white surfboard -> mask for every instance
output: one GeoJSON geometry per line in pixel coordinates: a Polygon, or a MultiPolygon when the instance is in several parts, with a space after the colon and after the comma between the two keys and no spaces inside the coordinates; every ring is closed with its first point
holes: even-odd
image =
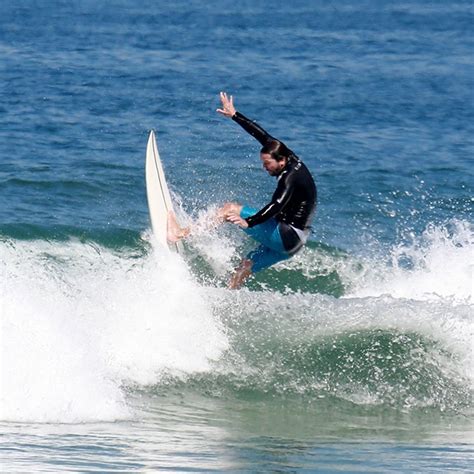
{"type": "Polygon", "coordinates": [[[167,238],[167,224],[168,212],[173,210],[173,206],[159,154],[153,129],[149,135],[146,153],[146,187],[148,204],[153,233],[158,241],[165,247],[177,252],[182,252],[182,246],[181,242],[173,243],[168,243],[167,238]]]}

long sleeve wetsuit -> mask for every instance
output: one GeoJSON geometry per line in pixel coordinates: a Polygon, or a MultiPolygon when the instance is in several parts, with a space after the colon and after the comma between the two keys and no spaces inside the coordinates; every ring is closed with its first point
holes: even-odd
{"type": "MultiPolygon", "coordinates": [[[[245,219],[249,227],[260,224],[271,218],[275,218],[280,223],[280,231],[285,248],[289,251],[301,246],[297,240],[301,241],[303,233],[308,231],[316,206],[317,192],[315,183],[311,174],[305,165],[292,151],[286,165],[277,177],[278,181],[277,187],[270,202],[255,214],[245,219]]],[[[263,145],[275,139],[257,124],[253,122],[237,111],[232,119],[263,145]]]]}

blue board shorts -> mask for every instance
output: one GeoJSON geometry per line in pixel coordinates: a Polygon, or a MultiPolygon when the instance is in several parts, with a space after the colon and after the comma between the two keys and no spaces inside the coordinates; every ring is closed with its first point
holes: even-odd
{"type": "MultiPolygon", "coordinates": [[[[256,273],[279,262],[287,259],[291,256],[284,248],[277,221],[273,218],[268,220],[251,228],[243,229],[246,233],[261,244],[254,250],[245,257],[253,261],[252,272],[256,273]]],[[[239,216],[244,219],[257,213],[258,209],[252,208],[247,206],[243,206],[239,216]]]]}

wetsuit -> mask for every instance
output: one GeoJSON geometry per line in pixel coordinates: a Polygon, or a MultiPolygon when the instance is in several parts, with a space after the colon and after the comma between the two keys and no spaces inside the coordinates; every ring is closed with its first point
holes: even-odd
{"type": "MultiPolygon", "coordinates": [[[[285,166],[277,177],[278,181],[277,187],[270,202],[260,210],[253,209],[246,206],[242,208],[241,217],[245,219],[248,225],[247,233],[263,244],[266,248],[260,248],[247,256],[254,262],[253,271],[257,271],[295,254],[305,243],[309,233],[310,225],[316,206],[317,192],[315,183],[311,174],[305,165],[291,150],[285,166]]],[[[257,124],[253,122],[237,111],[232,119],[264,146],[270,141],[275,139],[257,124]]]]}

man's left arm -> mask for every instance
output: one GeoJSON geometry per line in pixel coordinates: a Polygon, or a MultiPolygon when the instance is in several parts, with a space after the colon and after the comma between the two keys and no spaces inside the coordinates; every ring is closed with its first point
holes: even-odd
{"type": "Polygon", "coordinates": [[[245,219],[249,227],[253,227],[266,221],[271,218],[276,216],[284,207],[290,199],[293,193],[294,187],[294,181],[292,175],[288,174],[280,179],[279,183],[270,203],[265,206],[255,214],[245,219]]]}

